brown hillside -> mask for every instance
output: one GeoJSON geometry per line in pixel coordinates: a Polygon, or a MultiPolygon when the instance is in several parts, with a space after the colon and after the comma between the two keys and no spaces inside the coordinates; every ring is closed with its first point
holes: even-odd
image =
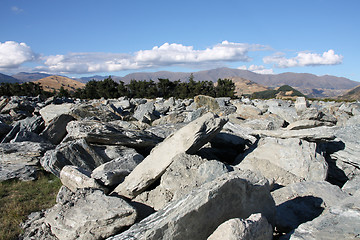
{"type": "Polygon", "coordinates": [[[355,100],[360,100],[360,85],[350,90],[343,95],[338,97],[339,99],[344,100],[354,101],[355,100]]]}
{"type": "Polygon", "coordinates": [[[265,91],[270,89],[262,85],[240,77],[232,77],[228,79],[230,79],[234,82],[235,86],[235,88],[236,96],[249,95],[255,92],[265,91]]]}
{"type": "Polygon", "coordinates": [[[56,75],[52,76],[46,77],[36,81],[34,81],[34,83],[38,83],[42,86],[44,91],[48,91],[51,92],[54,90],[59,91],[62,86],[65,90],[72,92],[79,88],[84,88],[85,84],[75,80],[66,77],[58,76],[54,76],[56,75]]]}

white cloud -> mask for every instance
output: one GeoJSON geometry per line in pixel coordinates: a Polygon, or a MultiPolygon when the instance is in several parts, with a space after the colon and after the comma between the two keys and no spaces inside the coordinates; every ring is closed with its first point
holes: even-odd
{"type": "Polygon", "coordinates": [[[342,55],[335,54],[334,50],[331,49],[321,54],[305,52],[299,52],[296,57],[292,58],[286,58],[283,53],[277,53],[272,56],[268,56],[263,58],[264,63],[268,64],[273,63],[277,67],[283,68],[303,66],[311,66],[328,65],[332,65],[341,64],[343,59],[342,55]]]}
{"type": "Polygon", "coordinates": [[[149,50],[142,50],[138,51],[133,54],[94,53],[72,53],[65,55],[48,56],[44,58],[44,66],[37,67],[37,70],[52,72],[67,73],[80,73],[109,72],[147,68],[154,68],[164,66],[173,66],[175,65],[190,66],[235,61],[240,61],[247,62],[251,60],[247,53],[250,51],[257,51],[266,49],[266,46],[254,44],[236,43],[224,41],[212,47],[201,50],[196,50],[191,46],[185,46],[181,44],[173,43],[166,43],[160,46],[156,46],[149,50]]]}
{"type": "Polygon", "coordinates": [[[24,11],[23,10],[23,9],[20,8],[16,6],[12,6],[11,9],[14,13],[18,14],[24,11]]]}
{"type": "Polygon", "coordinates": [[[251,65],[248,67],[244,65],[237,68],[243,70],[247,70],[260,74],[274,74],[274,73],[273,69],[268,69],[263,66],[264,65],[251,65]]]}
{"type": "Polygon", "coordinates": [[[32,61],[36,60],[36,55],[31,49],[31,48],[24,43],[19,43],[12,41],[7,41],[3,43],[0,42],[0,69],[15,68],[26,62],[32,61]]]}

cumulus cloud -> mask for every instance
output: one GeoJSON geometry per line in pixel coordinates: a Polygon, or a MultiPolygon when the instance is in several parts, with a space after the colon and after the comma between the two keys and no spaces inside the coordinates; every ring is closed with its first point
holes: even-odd
{"type": "Polygon", "coordinates": [[[251,65],[248,67],[244,65],[237,68],[243,70],[247,70],[260,74],[274,74],[274,73],[273,69],[268,69],[263,66],[264,65],[251,65]]]}
{"type": "Polygon", "coordinates": [[[173,43],[166,43],[160,46],[156,46],[149,50],[142,50],[138,51],[133,54],[94,53],[73,53],[65,55],[47,56],[44,60],[44,66],[39,66],[37,69],[42,71],[68,73],[81,73],[110,72],[148,68],[154,68],[164,66],[172,66],[176,65],[189,66],[208,64],[221,62],[238,61],[248,62],[252,59],[248,55],[248,51],[254,51],[263,50],[268,47],[255,44],[236,43],[225,41],[212,47],[201,50],[194,49],[193,46],[185,46],[181,44],[173,43]]]}
{"type": "Polygon", "coordinates": [[[263,58],[264,63],[268,64],[272,63],[277,67],[283,68],[305,66],[333,65],[341,64],[343,59],[342,55],[335,54],[334,50],[331,49],[321,54],[305,52],[299,52],[296,57],[292,58],[286,58],[283,53],[277,53],[272,56],[268,56],[263,58]]]}
{"type": "Polygon", "coordinates": [[[36,60],[36,55],[31,49],[31,48],[24,43],[19,43],[12,41],[7,41],[3,43],[0,42],[0,68],[2,69],[13,68],[19,67],[23,63],[36,60]]]}

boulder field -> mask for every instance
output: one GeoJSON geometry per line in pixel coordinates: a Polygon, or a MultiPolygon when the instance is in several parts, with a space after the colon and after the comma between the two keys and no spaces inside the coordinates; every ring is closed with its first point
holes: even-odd
{"type": "Polygon", "coordinates": [[[52,239],[57,240],[94,239],[188,239],[231,240],[250,239],[260,240],[273,239],[359,239],[360,232],[360,103],[311,101],[299,96],[296,101],[275,99],[265,100],[218,98],[197,95],[194,99],[131,99],[127,98],[90,100],[29,97],[0,97],[0,181],[16,178],[25,181],[35,180],[40,167],[59,177],[63,185],[58,193],[55,206],[30,214],[22,225],[24,232],[19,239],[52,239]]]}

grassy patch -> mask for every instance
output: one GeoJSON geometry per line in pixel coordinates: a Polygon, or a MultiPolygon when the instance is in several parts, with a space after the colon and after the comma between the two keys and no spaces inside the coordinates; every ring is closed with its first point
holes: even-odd
{"type": "Polygon", "coordinates": [[[19,225],[30,213],[53,206],[55,203],[56,196],[61,186],[60,180],[55,176],[51,174],[40,171],[38,180],[25,182],[16,180],[11,180],[0,182],[0,240],[18,239],[16,238],[22,231],[19,225]]]}

